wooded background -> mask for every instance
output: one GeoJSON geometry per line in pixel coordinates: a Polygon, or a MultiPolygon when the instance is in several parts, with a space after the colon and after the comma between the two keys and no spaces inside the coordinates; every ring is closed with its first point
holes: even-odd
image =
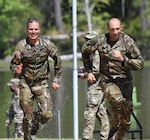
{"type": "MultiPolygon", "coordinates": [[[[1,59],[11,54],[17,42],[21,39],[26,37],[25,27],[26,25],[26,20],[31,17],[35,17],[39,19],[41,23],[42,35],[46,36],[52,40],[58,47],[62,55],[63,54],[68,54],[72,53],[72,0],[10,0],[0,0],[0,59],[1,59]]],[[[150,36],[150,1],[146,0],[77,0],[77,19],[78,41],[78,49],[79,53],[84,40],[83,36],[86,31],[90,30],[94,30],[101,34],[106,32],[108,28],[106,28],[109,18],[113,17],[117,17],[121,19],[123,26],[123,31],[132,37],[133,37],[141,51],[143,56],[145,60],[150,58],[150,42],[149,44],[150,36]]]]}

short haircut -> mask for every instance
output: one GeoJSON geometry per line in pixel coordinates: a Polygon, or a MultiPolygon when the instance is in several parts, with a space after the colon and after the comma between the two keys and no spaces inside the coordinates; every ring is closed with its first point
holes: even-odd
{"type": "Polygon", "coordinates": [[[31,23],[35,22],[39,23],[40,26],[40,23],[38,19],[36,18],[30,18],[27,20],[26,27],[28,27],[29,23],[31,23]]]}
{"type": "Polygon", "coordinates": [[[107,23],[107,27],[109,27],[110,21],[113,20],[118,20],[120,23],[121,25],[121,20],[119,18],[113,17],[115,18],[110,18],[107,23]]]}

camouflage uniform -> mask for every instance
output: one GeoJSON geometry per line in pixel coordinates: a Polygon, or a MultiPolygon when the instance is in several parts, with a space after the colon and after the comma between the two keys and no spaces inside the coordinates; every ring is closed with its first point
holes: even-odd
{"type": "Polygon", "coordinates": [[[90,54],[97,50],[99,51],[100,59],[100,81],[99,83],[102,88],[102,89],[110,103],[112,110],[111,115],[112,119],[110,135],[109,138],[111,138],[114,134],[115,133],[116,140],[122,140],[124,136],[126,131],[129,129],[130,123],[130,118],[132,111],[133,106],[132,103],[132,87],[133,89],[132,81],[131,70],[141,70],[143,67],[143,60],[141,54],[134,41],[127,35],[122,32],[121,31],[118,42],[111,42],[109,39],[109,33],[104,34],[100,36],[94,38],[84,44],[82,48],[82,53],[84,65],[86,69],[87,72],[92,72],[92,69],[90,59],[90,54]],[[119,50],[122,54],[124,58],[124,61],[122,62],[119,61],[114,57],[112,51],[115,50],[119,50]]]}
{"type": "Polygon", "coordinates": [[[11,79],[9,83],[6,85],[10,86],[10,88],[13,94],[12,95],[11,99],[11,103],[8,113],[8,117],[5,123],[6,124],[8,125],[12,123],[13,119],[14,121],[14,133],[13,133],[15,138],[23,138],[22,124],[23,120],[23,112],[20,106],[20,90],[19,93],[16,93],[16,91],[12,90],[11,86],[14,85],[16,85],[19,89],[19,79],[13,78],[15,79],[11,79]]]}
{"type": "MultiPolygon", "coordinates": [[[[93,137],[93,133],[95,125],[95,119],[97,118],[101,126],[100,133],[101,138],[102,140],[106,140],[108,139],[109,131],[109,121],[105,105],[104,93],[103,93],[101,88],[99,85],[99,64],[100,62],[99,55],[98,51],[94,51],[96,52],[91,56],[92,63],[92,67],[93,73],[96,79],[97,80],[93,83],[92,84],[88,82],[88,90],[87,94],[86,107],[84,113],[85,123],[84,130],[82,136],[83,134],[83,140],[86,139],[91,140],[93,137]]],[[[90,36],[92,39],[94,35],[91,37],[91,34],[87,34],[88,36],[85,37],[89,39],[89,35],[90,36]]]]}
{"type": "Polygon", "coordinates": [[[99,85],[99,55],[97,50],[93,55],[92,57],[93,73],[96,79],[97,80],[93,83],[92,84],[88,82],[88,90],[87,94],[86,107],[84,112],[85,122],[84,130],[82,136],[83,134],[83,139],[86,139],[91,140],[93,137],[93,133],[95,125],[95,119],[97,118],[99,121],[101,125],[100,134],[102,140],[107,140],[110,128],[109,130],[109,121],[105,105],[105,101],[104,94],[102,91],[101,87],[99,85]]]}
{"type": "Polygon", "coordinates": [[[52,103],[50,94],[49,89],[48,80],[50,77],[50,73],[48,57],[50,56],[54,61],[54,72],[55,76],[54,77],[53,82],[58,83],[60,83],[61,77],[61,70],[62,72],[61,61],[57,48],[51,41],[45,38],[41,37],[39,37],[39,43],[37,46],[33,46],[29,43],[28,38],[21,40],[17,45],[14,53],[14,57],[11,62],[11,68],[13,73],[15,74],[14,70],[16,65],[21,63],[23,64],[23,68],[22,73],[20,76],[20,80],[21,98],[20,96],[21,101],[21,105],[23,109],[24,113],[23,127],[24,133],[24,140],[28,140],[30,139],[30,135],[35,135],[37,131],[39,123],[43,124],[47,122],[50,117],[51,119],[52,115],[52,103]],[[38,107],[39,110],[37,112],[33,113],[33,101],[36,100],[38,107]],[[16,53],[18,52],[22,53],[21,54],[21,58],[16,58],[16,53]]]}

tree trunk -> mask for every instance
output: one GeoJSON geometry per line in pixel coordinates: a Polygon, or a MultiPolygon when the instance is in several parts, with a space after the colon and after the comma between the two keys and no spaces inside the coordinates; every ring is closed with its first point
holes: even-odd
{"type": "Polygon", "coordinates": [[[148,27],[148,21],[146,11],[147,9],[146,4],[146,0],[145,0],[141,2],[140,7],[140,15],[141,19],[142,29],[144,29],[148,27]]]}
{"type": "Polygon", "coordinates": [[[54,6],[55,20],[55,24],[57,29],[62,33],[64,32],[63,25],[62,17],[61,8],[61,0],[54,0],[54,6]]]}
{"type": "Polygon", "coordinates": [[[89,6],[89,0],[84,0],[85,6],[85,12],[87,16],[88,30],[91,31],[92,31],[92,27],[91,16],[91,12],[89,6]]]}

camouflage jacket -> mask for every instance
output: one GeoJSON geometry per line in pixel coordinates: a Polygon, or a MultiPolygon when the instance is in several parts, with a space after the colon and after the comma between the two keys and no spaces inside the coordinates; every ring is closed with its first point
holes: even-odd
{"type": "Polygon", "coordinates": [[[92,73],[95,75],[99,75],[100,70],[99,72],[100,67],[99,64],[100,66],[100,61],[99,52],[96,50],[94,54],[92,54],[92,59],[91,57],[92,61],[92,73]]]}
{"type": "Polygon", "coordinates": [[[90,60],[90,54],[95,52],[95,50],[98,50],[99,51],[100,59],[100,74],[104,75],[109,78],[114,78],[118,77],[123,78],[128,78],[126,77],[132,78],[130,70],[141,70],[143,67],[143,59],[141,55],[140,51],[136,45],[133,39],[127,35],[122,32],[121,31],[118,41],[114,43],[109,41],[109,33],[104,34],[100,36],[94,38],[86,42],[82,47],[82,54],[83,62],[87,72],[92,72],[92,63],[90,60]],[[119,50],[124,58],[124,61],[122,62],[118,61],[113,55],[112,50],[119,50]]]}
{"type": "Polygon", "coordinates": [[[11,67],[13,74],[15,74],[14,70],[16,65],[21,63],[23,64],[23,68],[21,76],[23,78],[28,82],[30,83],[36,81],[47,79],[50,77],[49,58],[50,57],[53,59],[54,63],[54,72],[55,76],[53,81],[57,83],[59,83],[61,78],[61,74],[62,70],[61,61],[57,47],[49,40],[45,38],[41,37],[39,39],[39,45],[36,46],[32,46],[28,40],[28,38],[21,40],[17,45],[14,52],[14,56],[11,62],[11,67]],[[16,58],[16,53],[18,52],[22,53],[21,54],[20,58],[16,58]]]}

